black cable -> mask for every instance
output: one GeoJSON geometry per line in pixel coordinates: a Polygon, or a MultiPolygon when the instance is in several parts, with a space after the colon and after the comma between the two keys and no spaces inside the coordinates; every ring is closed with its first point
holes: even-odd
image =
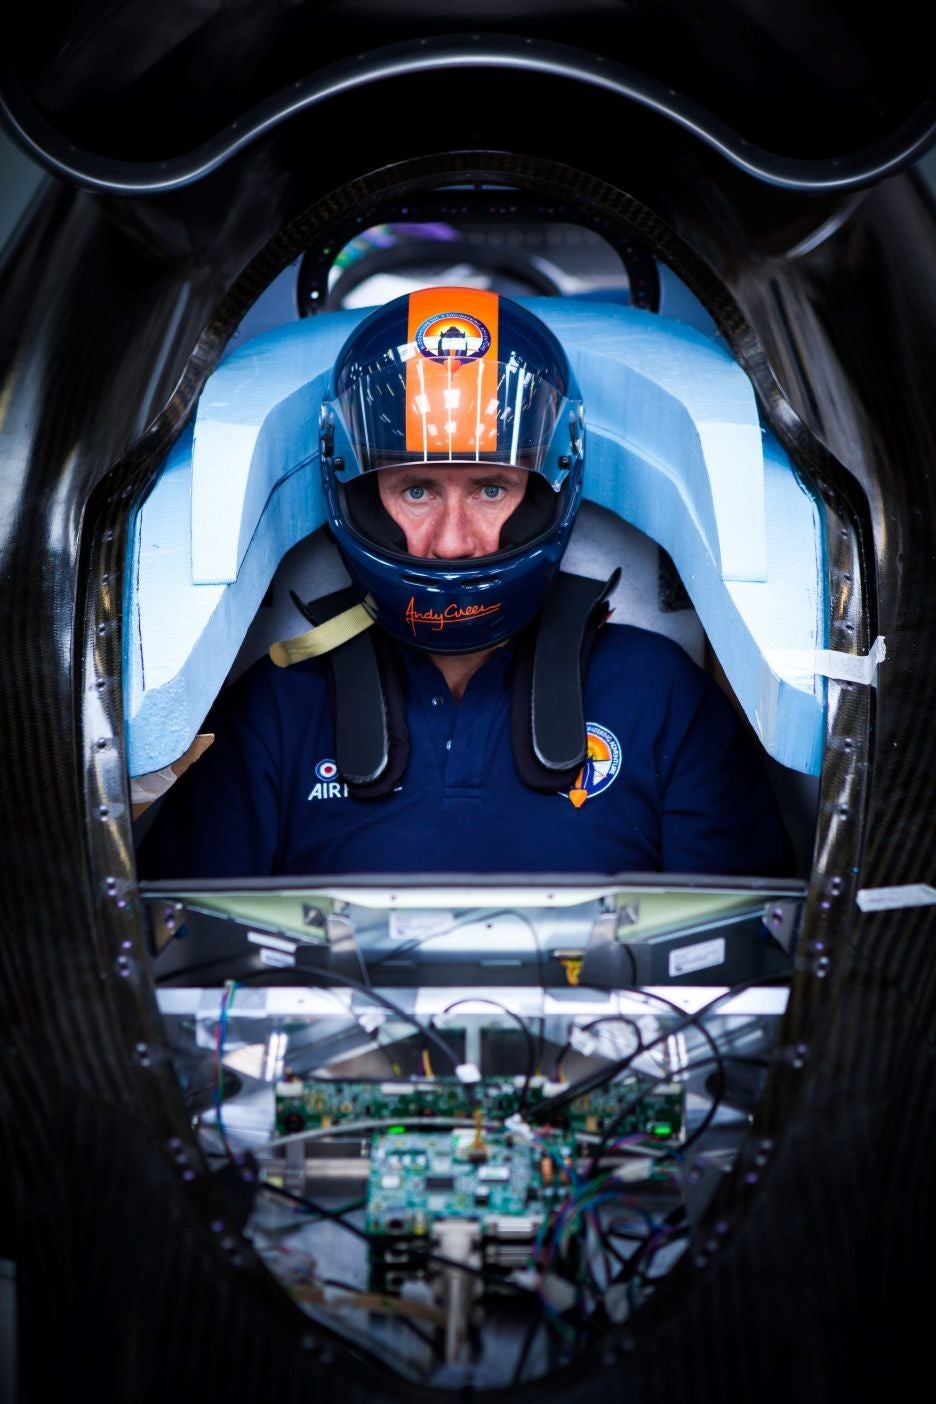
{"type": "Polygon", "coordinates": [[[370,1235],[364,1230],[345,1220],[344,1215],[348,1210],[333,1210],[272,1182],[267,1181],[262,1184],[261,1189],[284,1198],[304,1208],[314,1215],[337,1223],[353,1235],[369,1243],[370,1235]]]}
{"type": "MultiPolygon", "coordinates": [[[[769,1063],[765,1060],[738,1054],[730,1054],[719,1052],[717,1063],[718,1082],[717,1091],[713,1095],[710,1107],[704,1118],[680,1146],[679,1153],[683,1156],[688,1148],[698,1142],[713,1120],[723,1098],[725,1089],[724,1064],[728,1062],[743,1062],[769,1068],[769,1063]]],[[[705,1058],[688,1064],[681,1072],[687,1074],[715,1060],[711,1058],[705,1058]]],[[[662,1158],[666,1158],[671,1152],[665,1151],[662,1158]]]]}
{"type": "MultiPolygon", "coordinates": [[[[588,1170],[584,1178],[588,1180],[594,1175],[609,1143],[614,1139],[625,1120],[646,1094],[648,1086],[673,1080],[674,1075],[672,1071],[655,1075],[641,1074],[646,1080],[635,1094],[631,1097],[606,1129],[591,1159],[588,1170]]],[[[695,1142],[711,1122],[720,1104],[724,1089],[724,1058],[709,1035],[709,1044],[714,1050],[713,1056],[700,1061],[704,1063],[715,1062],[718,1076],[717,1089],[708,1112],[700,1125],[685,1142],[680,1143],[680,1154],[684,1154],[688,1145],[695,1142]]],[[[694,1065],[689,1063],[680,1073],[689,1072],[694,1065]]],[[[646,1045],[646,1049],[654,1047],[652,1043],[646,1045]]]]}
{"type": "MultiPolygon", "coordinates": [[[[632,1056],[636,1056],[643,1048],[641,1031],[635,1021],[628,1016],[615,1014],[601,1016],[582,1026],[580,1031],[584,1033],[601,1024],[612,1022],[626,1024],[632,1028],[637,1037],[637,1046],[632,1056]]],[[[557,1055],[554,1066],[554,1080],[559,1081],[559,1073],[562,1059],[573,1047],[572,1041],[567,1041],[557,1055]]]]}
{"type": "MultiPolygon", "coordinates": [[[[418,1031],[440,1051],[456,1072],[459,1065],[459,1058],[440,1037],[429,1027],[384,994],[345,975],[339,975],[326,969],[303,964],[300,969],[303,974],[310,973],[339,985],[346,985],[359,991],[382,1005],[418,1031]]],[[[466,1084],[466,1090],[470,1091],[470,1084],[466,1084]]]]}
{"type": "MultiPolygon", "coordinates": [[[[724,1092],[724,1063],[729,1062],[739,1062],[767,1069],[770,1063],[764,1059],[748,1055],[724,1053],[719,1051],[715,1057],[711,1056],[691,1062],[675,1074],[668,1072],[653,1076],[644,1074],[654,1084],[672,1080],[673,1076],[683,1077],[711,1063],[715,1063],[721,1075],[721,1083],[704,1118],[689,1136],[678,1145],[678,1150],[664,1147],[660,1156],[660,1161],[671,1158],[675,1155],[684,1156],[688,1148],[700,1139],[711,1123],[720,1105],[724,1092]]],[[[628,1114],[638,1103],[646,1088],[646,1083],[643,1090],[623,1108],[605,1133],[592,1159],[590,1173],[603,1156],[605,1145],[612,1139],[621,1123],[628,1114]]]]}
{"type": "MultiPolygon", "coordinates": [[[[665,1005],[680,1016],[679,1022],[659,1035],[656,1039],[634,1051],[628,1058],[611,1063],[601,1072],[572,1085],[566,1094],[559,1094],[536,1107],[531,1119],[542,1120],[544,1108],[549,1108],[548,1114],[571,1099],[569,1093],[576,1087],[580,1089],[576,1095],[583,1096],[582,1083],[588,1083],[588,1091],[602,1085],[626,1069],[636,1057],[689,1026],[695,1026],[712,1049],[712,1060],[716,1066],[716,1086],[709,1109],[701,1123],[680,1147],[681,1155],[707,1131],[718,1111],[725,1088],[724,1060],[726,1056],[721,1053],[714,1039],[701,1020],[720,1003],[746,989],[763,983],[766,976],[744,982],[725,991],[693,1014],[686,1017],[678,1005],[655,992],[639,991],[642,995],[665,1005]]],[[[606,1148],[627,1116],[641,1100],[642,1091],[631,1098],[606,1131],[594,1154],[584,1177],[586,1181],[594,1176],[606,1148]]],[[[652,1079],[657,1082],[670,1080],[672,1074],[666,1074],[652,1079]]],[[[788,972],[783,972],[783,977],[788,980],[788,972]]],[[[681,1071],[690,1071],[690,1066],[681,1071]]]]}
{"type": "MultiPolygon", "coordinates": [[[[371,962],[369,968],[371,972],[390,958],[397,959],[433,940],[449,935],[460,927],[482,921],[489,921],[502,917],[514,917],[529,928],[534,948],[540,989],[544,991],[546,987],[546,973],[543,952],[535,924],[523,911],[513,908],[501,908],[479,913],[474,913],[454,921],[444,929],[413,940],[371,962]]],[[[542,1063],[545,1042],[544,1031],[545,1019],[540,1018],[539,1046],[535,1061],[542,1063]]]]}
{"type": "MultiPolygon", "coordinates": [[[[362,1229],[343,1218],[344,1210],[333,1210],[271,1182],[264,1182],[261,1189],[283,1197],[305,1208],[310,1212],[337,1223],[355,1236],[368,1243],[372,1242],[372,1236],[362,1229]]],[[[535,1291],[485,1270],[432,1252],[419,1255],[427,1261],[454,1268],[470,1276],[480,1277],[486,1286],[492,1284],[522,1296],[539,1298],[535,1291]]]]}
{"type": "MultiPolygon", "coordinates": [[[[537,1061],[537,1052],[532,1035],[526,1023],[517,1013],[501,1003],[490,998],[479,996],[466,996],[451,1003],[442,1012],[443,1016],[463,1003],[484,1003],[499,1009],[517,1023],[525,1037],[528,1051],[528,1061],[525,1079],[520,1095],[518,1109],[522,1111],[525,1107],[531,1081],[536,1069],[537,1061]]],[[[430,1022],[432,1026],[437,1016],[433,1016],[430,1022]]]]}
{"type": "MultiPolygon", "coordinates": [[[[706,1040],[713,1052],[719,1071],[718,1089],[709,1122],[724,1090],[724,1071],[720,1064],[721,1055],[711,1034],[697,1021],[703,1010],[683,1019],[673,1028],[668,1029],[646,1044],[641,1043],[628,1057],[609,1063],[605,1068],[570,1085],[569,1090],[539,1104],[533,1111],[531,1119],[538,1121],[543,1119],[544,1108],[549,1108],[546,1115],[582,1095],[604,1085],[631,1066],[634,1059],[671,1037],[683,1027],[695,1025],[706,1040]]],[[[626,1116],[637,1105],[644,1093],[642,1087],[620,1112],[604,1135],[583,1178],[587,1181],[594,1176],[605,1148],[626,1116]]],[[[671,1001],[655,993],[641,991],[645,996],[665,1005],[682,1017],[683,1011],[671,1001]]],[[[672,1073],[658,1077],[655,1081],[670,1080],[672,1073]]]]}
{"type": "Polygon", "coordinates": [[[688,1224],[678,1228],[674,1225],[674,1231],[658,1243],[652,1252],[647,1253],[652,1237],[648,1239],[645,1245],[634,1254],[634,1269],[627,1281],[628,1300],[631,1311],[635,1312],[639,1305],[635,1298],[636,1289],[646,1282],[652,1262],[660,1250],[671,1243],[687,1237],[690,1231],[688,1224]]]}
{"type": "MultiPolygon", "coordinates": [[[[457,1056],[433,1030],[384,994],[346,975],[323,968],[303,963],[296,967],[294,979],[290,971],[289,984],[299,985],[309,983],[303,977],[310,975],[322,980],[330,980],[336,985],[354,989],[382,1005],[418,1031],[438,1049],[457,1072],[459,1061],[457,1056]]],[[[243,984],[262,976],[268,979],[268,972],[251,972],[237,982],[243,984]]],[[[470,1083],[464,1084],[469,1101],[476,1102],[476,1096],[470,1083]]],[[[277,984],[287,983],[280,979],[277,984]]]]}
{"type": "Polygon", "coordinates": [[[757,987],[782,979],[789,982],[789,972],[778,972],[773,975],[761,976],[738,984],[723,992],[700,1009],[687,1015],[675,1004],[654,992],[637,987],[631,989],[621,986],[612,989],[590,986],[602,993],[631,992],[667,1005],[681,1015],[677,1023],[649,1043],[625,1058],[608,1063],[605,1067],[571,1084],[561,1092],[537,1105],[531,1114],[531,1120],[538,1122],[546,1121],[550,1115],[586,1093],[604,1085],[629,1066],[633,1059],[686,1028],[695,1025],[713,1048],[717,1059],[719,1055],[711,1035],[700,1022],[719,1004],[752,987],[757,987]]]}
{"type": "Polygon", "coordinates": [[[533,1316],[523,1341],[517,1361],[510,1383],[510,1389],[515,1388],[521,1381],[524,1368],[538,1330],[542,1323],[538,1316],[533,1316]]]}

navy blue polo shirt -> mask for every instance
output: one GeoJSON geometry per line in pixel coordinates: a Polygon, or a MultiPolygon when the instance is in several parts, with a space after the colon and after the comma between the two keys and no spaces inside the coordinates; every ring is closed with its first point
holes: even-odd
{"type": "Polygon", "coordinates": [[[658,871],[776,876],[793,872],[791,848],[758,752],[724,694],[678,645],[662,636],[621,624],[601,629],[591,657],[585,689],[590,756],[572,788],[552,794],[534,793],[516,775],[511,743],[512,646],[497,649],[472,678],[458,703],[428,655],[400,647],[412,754],[400,788],[381,800],[350,798],[336,770],[329,692],[323,665],[315,659],[282,670],[264,658],[227,691],[211,722],[217,741],[170,791],[139,852],[140,873],[148,878],[359,873],[478,873],[658,871]]]}

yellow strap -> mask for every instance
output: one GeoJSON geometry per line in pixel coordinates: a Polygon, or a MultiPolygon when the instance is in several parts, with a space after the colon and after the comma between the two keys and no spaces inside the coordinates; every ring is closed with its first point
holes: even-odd
{"type": "Polygon", "coordinates": [[[312,657],[321,656],[353,638],[372,625],[374,620],[367,607],[372,602],[370,596],[363,602],[355,605],[322,624],[296,637],[274,643],[269,650],[269,656],[277,666],[285,667],[312,657]]]}

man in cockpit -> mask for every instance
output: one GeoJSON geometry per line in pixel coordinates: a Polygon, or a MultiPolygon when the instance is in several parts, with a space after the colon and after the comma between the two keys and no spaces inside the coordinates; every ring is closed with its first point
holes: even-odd
{"type": "Polygon", "coordinates": [[[778,876],[793,872],[792,850],[758,752],[722,691],[674,642],[653,632],[606,622],[612,585],[567,575],[558,569],[582,498],[585,455],[584,411],[569,362],[557,338],[530,311],[493,292],[436,287],[400,297],[361,321],[336,359],[319,427],[326,518],[353,584],[350,589],[317,601],[296,601],[311,630],[278,646],[223,695],[212,721],[218,739],[169,794],[140,850],[140,870],[147,877],[362,873],[670,872],[778,876]]]}

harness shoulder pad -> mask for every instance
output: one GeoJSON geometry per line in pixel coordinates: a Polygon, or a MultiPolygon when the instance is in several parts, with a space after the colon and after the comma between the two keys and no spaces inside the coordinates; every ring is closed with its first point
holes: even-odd
{"type": "MultiPolygon", "coordinates": [[[[370,629],[355,635],[328,652],[323,660],[328,666],[335,734],[335,762],[350,794],[356,798],[379,798],[391,792],[402,779],[409,757],[409,739],[405,721],[400,669],[380,630],[370,629]]],[[[352,607],[361,598],[353,586],[304,604],[293,594],[296,605],[312,625],[319,626],[352,607]]]]}
{"type": "Polygon", "coordinates": [[[618,568],[606,583],[560,571],[552,584],[540,617],[523,638],[518,650],[512,708],[512,743],[518,775],[525,784],[538,791],[553,792],[573,782],[586,758],[586,719],[584,713],[583,688],[589,658],[599,626],[608,618],[607,600],[621,576],[618,568]]]}

